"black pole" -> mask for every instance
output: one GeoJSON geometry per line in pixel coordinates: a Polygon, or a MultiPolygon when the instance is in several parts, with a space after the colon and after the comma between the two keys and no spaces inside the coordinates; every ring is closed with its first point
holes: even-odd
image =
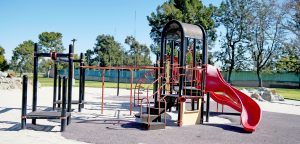
{"type": "MultiPolygon", "coordinates": [[[[34,45],[34,63],[33,78],[33,97],[32,110],[33,112],[36,111],[37,103],[37,90],[38,86],[37,88],[38,74],[38,55],[37,57],[38,53],[38,45],[36,42],[34,45]]],[[[32,119],[32,124],[36,125],[34,124],[36,124],[36,119],[32,119]]]]}
{"type": "MultiPolygon", "coordinates": [[[[157,80],[154,84],[153,89],[153,93],[157,91],[158,89],[158,82],[157,80]]],[[[156,104],[158,95],[157,92],[154,96],[155,107],[156,105],[157,107],[157,102],[156,104]]],[[[155,80],[159,79],[158,78],[158,69],[155,69],[155,80]]],[[[157,62],[155,65],[154,63],[154,67],[158,67],[158,66],[157,62]]]]}
{"type": "Polygon", "coordinates": [[[66,88],[67,84],[67,81],[65,75],[63,78],[63,86],[62,84],[63,88],[62,91],[63,93],[62,98],[62,102],[61,117],[61,131],[62,133],[65,129],[66,121],[66,98],[67,86],[66,88]]]}
{"type": "Polygon", "coordinates": [[[82,80],[83,75],[82,77],[83,72],[82,68],[83,64],[83,53],[81,53],[80,56],[80,66],[79,71],[80,69],[79,74],[79,102],[78,111],[81,112],[82,104],[83,100],[82,102],[82,85],[83,87],[82,83],[83,79],[82,80]]]}
{"type": "Polygon", "coordinates": [[[71,112],[71,108],[72,96],[72,88],[73,82],[72,84],[73,80],[72,82],[73,78],[73,64],[74,54],[74,50],[73,45],[70,44],[69,47],[69,64],[68,79],[68,105],[67,112],[71,112]]]}
{"type": "MultiPolygon", "coordinates": [[[[192,79],[195,80],[196,79],[196,75],[195,71],[196,73],[195,67],[196,69],[196,39],[193,39],[193,61],[192,66],[193,64],[192,75],[192,79]]],[[[191,101],[192,105],[192,110],[194,110],[195,109],[195,99],[192,99],[192,103],[191,101]]],[[[195,87],[195,81],[193,81],[191,85],[193,87],[195,87]]],[[[198,108],[199,107],[196,108],[197,110],[198,108]]]]}
{"type": "Polygon", "coordinates": [[[23,77],[22,95],[22,106],[21,121],[21,129],[25,129],[26,127],[26,123],[27,107],[27,90],[28,82],[28,78],[25,74],[23,77]]]}
{"type": "MultiPolygon", "coordinates": [[[[171,42],[171,47],[170,45],[171,50],[171,54],[169,55],[171,55],[170,66],[170,81],[171,81],[173,77],[173,73],[174,61],[174,52],[175,42],[173,39],[171,42]]],[[[173,84],[171,84],[170,93],[172,93],[173,89],[173,84]]]]}
{"type": "Polygon", "coordinates": [[[120,77],[120,70],[118,68],[117,73],[117,96],[119,96],[119,91],[120,77]]]}
{"type": "MultiPolygon", "coordinates": [[[[58,100],[61,100],[61,86],[62,88],[61,83],[61,79],[62,79],[60,75],[59,74],[58,81],[58,100]]],[[[58,104],[58,108],[60,108],[60,106],[62,105],[58,104]]]]}
{"type": "Polygon", "coordinates": [[[209,122],[210,110],[210,94],[208,91],[207,95],[206,108],[206,122],[209,122]]]}
{"type": "MultiPolygon", "coordinates": [[[[185,70],[183,68],[186,64],[186,56],[185,58],[186,52],[185,54],[186,50],[187,42],[187,38],[183,37],[185,36],[183,34],[181,37],[180,54],[179,59],[180,57],[179,62],[180,66],[179,71],[179,91],[178,89],[179,95],[179,100],[182,97],[185,78],[181,75],[185,74],[185,70]]],[[[178,110],[179,108],[178,114],[179,126],[183,125],[182,124],[182,111],[181,113],[182,107],[181,108],[182,104],[182,103],[181,101],[179,105],[178,106],[178,110]]]]}
{"type": "MultiPolygon", "coordinates": [[[[205,29],[201,26],[199,24],[199,26],[202,31],[203,37],[202,54],[202,66],[201,66],[203,70],[206,69],[206,65],[208,60],[207,57],[207,49],[206,36],[205,29]]],[[[203,123],[204,109],[204,93],[203,91],[205,91],[206,80],[206,76],[204,72],[202,72],[201,90],[202,91],[201,93],[202,98],[201,99],[201,118],[200,122],[201,124],[203,123]]],[[[199,102],[198,100],[197,106],[198,108],[199,102]]],[[[208,97],[209,99],[209,94],[208,97]]]]}
{"type": "Polygon", "coordinates": [[[57,63],[55,60],[54,65],[54,79],[53,94],[53,110],[55,110],[56,104],[55,105],[56,100],[57,90],[57,63]]]}
{"type": "MultiPolygon", "coordinates": [[[[82,81],[82,102],[83,100],[82,108],[84,108],[85,94],[85,70],[87,70],[83,68],[82,81]]],[[[83,65],[84,67],[84,62],[83,65]]]]}

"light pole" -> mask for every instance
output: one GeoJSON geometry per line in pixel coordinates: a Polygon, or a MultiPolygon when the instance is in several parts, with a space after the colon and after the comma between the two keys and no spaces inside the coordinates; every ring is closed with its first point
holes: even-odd
{"type": "MultiPolygon", "coordinates": [[[[74,70],[75,65],[73,65],[73,75],[72,80],[73,78],[72,83],[73,81],[72,85],[75,85],[74,70]]],[[[74,38],[70,41],[72,41],[73,49],[75,49],[75,41],[76,41],[78,40],[74,38]]],[[[74,56],[74,54],[72,55],[74,56]]],[[[75,57],[73,57],[73,58],[74,58],[75,57]]]]}

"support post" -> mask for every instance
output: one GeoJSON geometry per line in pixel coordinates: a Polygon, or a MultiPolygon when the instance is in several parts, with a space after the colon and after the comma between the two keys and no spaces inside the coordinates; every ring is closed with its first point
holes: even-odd
{"type": "MultiPolygon", "coordinates": [[[[36,42],[34,45],[34,63],[33,78],[33,97],[32,110],[33,112],[36,111],[37,103],[37,92],[38,84],[37,86],[38,76],[38,45],[36,42]]],[[[34,124],[36,124],[36,119],[32,119],[32,124],[36,125],[34,124]]]]}
{"type": "MultiPolygon", "coordinates": [[[[82,102],[83,100],[82,108],[84,108],[85,94],[85,70],[87,69],[83,68],[82,71],[83,69],[82,80],[82,102]]],[[[84,67],[84,62],[83,65],[84,67]]]]}
{"type": "MultiPolygon", "coordinates": [[[[199,25],[200,28],[202,32],[203,36],[202,53],[202,62],[201,69],[202,67],[203,71],[207,71],[204,69],[206,69],[206,65],[208,61],[207,56],[208,58],[207,54],[208,55],[207,51],[206,34],[205,29],[201,26],[199,25]]],[[[201,90],[201,118],[200,123],[203,124],[203,120],[204,104],[204,94],[206,82],[205,84],[206,79],[206,75],[205,72],[202,72],[201,90]]],[[[199,105],[199,101],[198,100],[197,106],[199,105]]]]}
{"type": "Polygon", "coordinates": [[[57,63],[55,60],[54,65],[54,79],[53,94],[53,110],[55,110],[56,106],[55,102],[56,102],[57,88],[57,63]]]}
{"type": "Polygon", "coordinates": [[[26,123],[27,107],[27,90],[28,82],[28,78],[25,74],[23,77],[22,96],[22,106],[21,121],[21,129],[25,129],[26,127],[26,123]]]}
{"type": "Polygon", "coordinates": [[[73,78],[73,64],[74,54],[74,50],[73,45],[70,44],[69,47],[69,57],[68,55],[69,60],[69,64],[68,79],[68,105],[67,112],[71,112],[71,108],[72,96],[72,90],[73,80],[72,82],[73,78]]]}
{"type": "Polygon", "coordinates": [[[117,96],[119,96],[119,91],[120,77],[120,70],[118,68],[117,73],[117,96]]]}
{"type": "Polygon", "coordinates": [[[62,102],[61,117],[61,131],[62,133],[65,129],[66,121],[66,101],[67,85],[67,81],[65,75],[63,78],[63,85],[62,85],[63,87],[62,92],[63,90],[62,102]]]}
{"type": "Polygon", "coordinates": [[[134,70],[130,69],[131,74],[130,79],[130,115],[132,115],[132,90],[133,76],[133,71],[134,70]]]}
{"type": "Polygon", "coordinates": [[[206,106],[206,122],[209,122],[210,110],[210,94],[208,91],[207,95],[206,106]]]}
{"type": "MultiPolygon", "coordinates": [[[[62,78],[59,74],[58,81],[58,100],[61,100],[61,86],[62,88],[61,84],[61,80],[62,78]]],[[[58,108],[62,107],[61,106],[61,104],[58,104],[58,108]]]]}
{"type": "MultiPolygon", "coordinates": [[[[170,82],[172,82],[173,76],[174,61],[174,54],[175,42],[173,39],[171,42],[171,47],[170,45],[171,49],[171,55],[170,59],[171,57],[170,64],[170,82]]],[[[171,83],[170,86],[170,92],[172,95],[173,87],[174,83],[171,83]]]]}
{"type": "Polygon", "coordinates": [[[79,76],[79,100],[78,111],[81,112],[82,104],[83,103],[82,96],[83,98],[82,93],[82,85],[83,87],[82,83],[83,79],[82,80],[83,75],[82,77],[83,71],[82,69],[84,69],[80,66],[83,66],[83,53],[81,53],[80,56],[80,61],[79,76]]]}
{"type": "MultiPolygon", "coordinates": [[[[186,57],[185,59],[186,53],[185,54],[187,43],[187,38],[186,38],[182,36],[181,39],[180,53],[179,58],[180,58],[179,61],[180,65],[179,72],[179,88],[178,93],[179,91],[179,97],[177,98],[181,99],[183,92],[182,94],[185,78],[183,74],[185,74],[185,70],[183,68],[186,64],[186,57]]],[[[182,124],[182,102],[179,102],[178,109],[179,109],[178,114],[178,121],[179,121],[178,125],[181,126],[182,124]]]]}
{"type": "Polygon", "coordinates": [[[104,104],[104,85],[105,75],[105,71],[103,68],[102,73],[102,92],[101,105],[101,114],[103,114],[104,104]]]}
{"type": "MultiPolygon", "coordinates": [[[[196,68],[195,70],[196,66],[196,39],[193,39],[193,54],[192,52],[193,56],[193,64],[192,62],[193,66],[192,73],[192,77],[193,83],[192,81],[191,87],[195,87],[195,81],[194,81],[196,78],[196,68]]],[[[196,109],[195,108],[195,99],[192,99],[192,103],[191,101],[192,106],[192,110],[196,109]]]]}
{"type": "MultiPolygon", "coordinates": [[[[157,91],[158,89],[158,82],[157,80],[154,84],[153,89],[153,93],[157,91]]],[[[159,69],[155,69],[155,80],[159,79],[158,78],[158,71],[159,69]]],[[[158,96],[157,92],[154,96],[154,101],[157,102],[157,94],[158,96]]],[[[157,63],[153,65],[155,66],[153,67],[157,67],[158,68],[158,64],[157,63]]],[[[155,104],[155,106],[159,106],[157,105],[155,104]]]]}

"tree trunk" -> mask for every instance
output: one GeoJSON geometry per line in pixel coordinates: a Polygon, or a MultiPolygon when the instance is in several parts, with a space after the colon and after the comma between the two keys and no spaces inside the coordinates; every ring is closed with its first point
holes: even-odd
{"type": "Polygon", "coordinates": [[[262,86],[262,81],[260,73],[260,69],[256,69],[258,70],[255,72],[257,72],[258,82],[258,84],[259,82],[258,87],[262,87],[263,85],[262,86]]]}
{"type": "Polygon", "coordinates": [[[228,72],[227,82],[230,84],[231,84],[231,78],[232,70],[234,70],[230,68],[228,72]]]}

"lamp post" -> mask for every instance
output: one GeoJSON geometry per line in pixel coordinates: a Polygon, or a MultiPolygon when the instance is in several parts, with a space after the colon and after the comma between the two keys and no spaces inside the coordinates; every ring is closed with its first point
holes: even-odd
{"type": "MultiPolygon", "coordinates": [[[[73,78],[72,83],[73,81],[72,85],[75,85],[74,70],[75,65],[73,65],[73,75],[72,80],[73,78]]],[[[70,41],[72,41],[73,49],[75,49],[75,41],[76,41],[78,40],[74,38],[70,41]]]]}

